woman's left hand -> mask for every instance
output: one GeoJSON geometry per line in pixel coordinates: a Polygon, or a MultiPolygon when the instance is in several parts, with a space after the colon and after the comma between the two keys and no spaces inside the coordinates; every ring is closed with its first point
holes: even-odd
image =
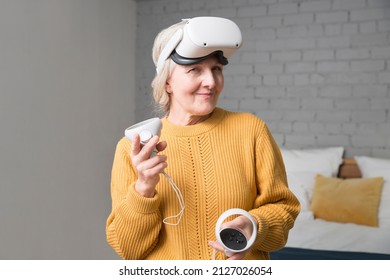
{"type": "MultiPolygon", "coordinates": [[[[221,229],[229,227],[230,228],[237,228],[241,230],[248,239],[252,234],[253,230],[253,225],[252,223],[247,217],[243,216],[238,216],[237,218],[233,219],[233,220],[222,224],[221,229]]],[[[209,245],[215,249],[216,250],[224,253],[228,258],[228,260],[240,260],[244,259],[244,258],[247,253],[249,249],[241,252],[236,253],[228,251],[226,251],[224,247],[219,242],[215,241],[209,241],[209,245]]]]}

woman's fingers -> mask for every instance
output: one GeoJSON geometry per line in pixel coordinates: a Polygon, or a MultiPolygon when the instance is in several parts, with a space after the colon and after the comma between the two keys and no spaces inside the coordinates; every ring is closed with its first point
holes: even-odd
{"type": "Polygon", "coordinates": [[[165,141],[159,142],[159,137],[157,136],[152,137],[147,143],[143,144],[140,141],[140,137],[137,133],[133,138],[132,143],[131,154],[131,158],[133,165],[137,172],[138,178],[135,186],[137,192],[144,196],[151,197],[155,194],[155,188],[160,179],[160,175],[164,170],[167,166],[167,159],[166,155],[159,155],[151,156],[156,150],[161,151],[165,149],[167,145],[165,141]]]}
{"type": "Polygon", "coordinates": [[[159,143],[159,137],[157,136],[153,136],[147,143],[143,144],[140,141],[140,137],[137,133],[133,138],[132,142],[131,157],[134,165],[136,165],[140,162],[141,162],[150,158],[153,152],[157,149],[158,152],[162,151],[166,148],[167,144],[165,141],[163,141],[159,143]]]}
{"type": "Polygon", "coordinates": [[[247,251],[236,253],[226,250],[221,244],[216,241],[209,241],[208,244],[216,250],[224,253],[228,258],[228,260],[240,260],[244,258],[247,252],[247,251]]]}
{"type": "Polygon", "coordinates": [[[148,177],[154,176],[162,172],[167,166],[167,162],[166,161],[167,159],[166,155],[157,155],[147,160],[140,162],[136,167],[137,171],[143,175],[141,176],[148,177]]]}
{"type": "Polygon", "coordinates": [[[156,146],[156,150],[157,148],[158,152],[160,152],[166,149],[167,145],[167,142],[166,141],[163,141],[159,142],[156,146]]]}
{"type": "Polygon", "coordinates": [[[140,138],[139,134],[135,134],[131,142],[132,143],[131,148],[131,156],[132,158],[138,155],[141,149],[140,138]]]}

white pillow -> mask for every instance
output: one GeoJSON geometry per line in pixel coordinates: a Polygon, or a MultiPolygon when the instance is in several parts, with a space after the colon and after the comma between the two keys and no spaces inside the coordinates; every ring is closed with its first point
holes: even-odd
{"type": "MultiPolygon", "coordinates": [[[[344,147],[330,147],[328,148],[311,149],[301,150],[295,150],[281,149],[281,151],[287,173],[296,172],[325,172],[335,177],[338,174],[339,168],[343,160],[344,147]]],[[[324,176],[328,176],[325,173],[324,176]]]]}
{"type": "Polygon", "coordinates": [[[378,158],[363,156],[354,156],[356,161],[362,174],[362,178],[383,177],[384,179],[384,184],[383,184],[381,197],[379,209],[379,226],[390,226],[390,159],[386,159],[378,158]]]}
{"type": "Polygon", "coordinates": [[[332,147],[328,148],[311,149],[301,150],[281,149],[281,151],[286,170],[289,188],[295,194],[301,205],[301,211],[300,215],[302,219],[311,219],[314,217],[310,209],[310,204],[312,199],[315,179],[316,175],[320,174],[327,177],[337,176],[341,162],[342,164],[344,149],[343,147],[332,147]]]}
{"type": "Polygon", "coordinates": [[[315,177],[318,174],[328,177],[331,175],[329,171],[310,172],[310,171],[305,172],[297,171],[295,172],[287,172],[288,185],[290,189],[295,195],[299,201],[301,205],[301,212],[307,211],[311,211],[310,206],[311,200],[312,200],[315,177]]]}

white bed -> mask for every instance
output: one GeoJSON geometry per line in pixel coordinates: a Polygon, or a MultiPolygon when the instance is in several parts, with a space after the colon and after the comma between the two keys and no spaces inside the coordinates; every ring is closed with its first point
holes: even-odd
{"type": "Polygon", "coordinates": [[[282,153],[285,163],[289,186],[300,201],[302,209],[290,234],[285,248],[271,254],[271,258],[278,259],[334,259],[369,259],[390,259],[390,160],[363,156],[358,156],[352,159],[343,159],[344,148],[340,147],[305,150],[292,150],[282,149],[282,153]],[[357,209],[354,213],[350,213],[351,209],[357,209]],[[324,202],[320,200],[332,200],[324,202]],[[328,198],[328,191],[331,195],[328,198]]]}
{"type": "Polygon", "coordinates": [[[357,252],[376,253],[390,254],[390,228],[388,227],[377,228],[359,225],[351,223],[342,224],[335,222],[331,222],[318,219],[301,219],[299,218],[294,228],[291,232],[286,247],[312,249],[324,250],[357,252]]]}

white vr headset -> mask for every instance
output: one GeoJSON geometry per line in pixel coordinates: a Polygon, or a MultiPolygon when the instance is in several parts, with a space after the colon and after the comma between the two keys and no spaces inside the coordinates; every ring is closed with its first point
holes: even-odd
{"type": "Polygon", "coordinates": [[[156,71],[159,72],[162,68],[166,60],[170,57],[176,63],[182,65],[188,65],[200,62],[208,57],[212,55],[216,55],[220,62],[224,65],[228,63],[227,58],[231,57],[234,52],[241,47],[242,41],[242,36],[239,27],[232,21],[226,18],[214,17],[196,17],[189,19],[183,19],[186,23],[183,28],[177,31],[168,42],[162,51],[157,62],[156,71]]]}

